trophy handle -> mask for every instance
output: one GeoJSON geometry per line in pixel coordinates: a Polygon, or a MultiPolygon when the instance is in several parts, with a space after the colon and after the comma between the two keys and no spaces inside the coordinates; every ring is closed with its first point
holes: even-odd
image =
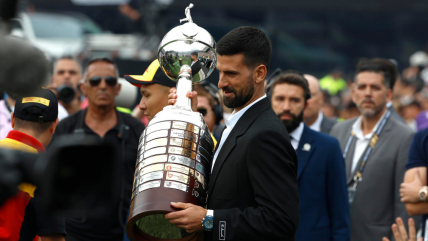
{"type": "Polygon", "coordinates": [[[191,102],[190,98],[186,97],[187,92],[191,92],[192,90],[192,80],[191,67],[187,65],[183,65],[180,70],[179,78],[177,84],[177,100],[175,104],[174,103],[174,107],[181,109],[192,111],[191,106],[191,102]]]}

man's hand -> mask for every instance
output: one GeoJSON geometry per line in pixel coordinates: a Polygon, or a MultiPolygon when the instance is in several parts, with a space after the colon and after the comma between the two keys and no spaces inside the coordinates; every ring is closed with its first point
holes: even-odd
{"type": "Polygon", "coordinates": [[[171,202],[171,206],[175,208],[183,209],[184,210],[169,213],[164,216],[166,219],[170,220],[170,223],[174,224],[176,227],[185,229],[189,233],[197,232],[199,231],[203,231],[202,222],[203,218],[207,215],[207,210],[202,207],[194,205],[195,204],[177,202],[177,203],[171,202]]]}
{"type": "MultiPolygon", "coordinates": [[[[396,225],[395,222],[392,226],[392,230],[396,241],[416,241],[416,232],[414,220],[411,218],[408,219],[409,233],[409,237],[408,235],[404,225],[403,221],[399,216],[396,220],[396,225]]],[[[388,238],[384,237],[381,241],[390,241],[388,238]]],[[[419,240],[419,241],[423,241],[423,240],[422,236],[419,240]]]]}
{"type": "Polygon", "coordinates": [[[419,202],[419,192],[422,187],[423,187],[423,183],[421,177],[420,177],[418,169],[416,169],[415,172],[414,181],[410,183],[402,183],[400,187],[400,192],[401,202],[406,203],[415,203],[419,202]]]}
{"type": "MultiPolygon", "coordinates": [[[[191,91],[193,92],[187,92],[186,97],[191,99],[191,107],[194,112],[197,112],[197,104],[198,106],[197,97],[197,92],[195,91],[191,91]]],[[[177,97],[177,91],[175,87],[172,87],[169,92],[171,93],[168,96],[168,104],[170,105],[174,105],[176,101],[177,97]]]]}

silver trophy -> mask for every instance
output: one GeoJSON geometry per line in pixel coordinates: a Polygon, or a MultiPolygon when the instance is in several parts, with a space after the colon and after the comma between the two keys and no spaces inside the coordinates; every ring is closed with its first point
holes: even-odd
{"type": "Polygon", "coordinates": [[[177,100],[174,106],[167,106],[152,119],[140,137],[130,213],[127,226],[127,235],[132,240],[195,240],[199,237],[194,233],[190,234],[184,230],[177,228],[168,221],[164,219],[163,215],[172,211],[178,211],[171,207],[170,202],[184,202],[202,206],[206,206],[207,190],[214,149],[214,142],[201,114],[192,111],[190,99],[186,97],[187,92],[192,91],[192,84],[205,80],[213,71],[216,66],[217,58],[214,39],[206,30],[193,23],[190,11],[194,4],[190,4],[185,11],[186,18],[179,20],[188,22],[174,28],[165,35],[158,49],[158,58],[161,68],[170,79],[177,82],[177,100]]]}

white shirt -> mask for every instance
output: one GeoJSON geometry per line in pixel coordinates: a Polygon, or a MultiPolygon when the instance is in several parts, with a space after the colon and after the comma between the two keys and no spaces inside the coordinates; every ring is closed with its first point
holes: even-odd
{"type": "Polygon", "coordinates": [[[313,130],[318,131],[316,132],[320,132],[321,128],[321,126],[323,118],[323,114],[320,110],[319,113],[317,120],[310,126],[309,127],[313,130]]]}
{"type": "Polygon", "coordinates": [[[193,65],[196,61],[193,61],[191,64],[192,67],[193,65]]]}
{"type": "Polygon", "coordinates": [[[355,145],[355,149],[353,158],[351,172],[355,172],[354,171],[363,153],[370,142],[370,140],[375,130],[377,129],[380,122],[384,117],[384,116],[387,111],[385,111],[381,118],[380,118],[371,132],[365,135],[363,135],[362,128],[362,117],[360,116],[355,122],[352,127],[352,131],[355,135],[356,141],[355,145]]]}
{"type": "Polygon", "coordinates": [[[302,134],[304,129],[304,125],[302,121],[299,126],[292,132],[288,135],[290,135],[291,143],[294,149],[297,150],[301,137],[302,134]]]}
{"type": "Polygon", "coordinates": [[[218,156],[225,141],[227,140],[228,136],[231,132],[238,121],[247,110],[252,106],[264,98],[266,98],[266,94],[263,96],[251,103],[247,106],[236,113],[233,111],[231,115],[228,119],[225,120],[226,127],[224,131],[223,132],[220,143],[217,145],[219,145],[213,159],[212,166],[212,170],[213,170],[215,162],[218,156]]]}

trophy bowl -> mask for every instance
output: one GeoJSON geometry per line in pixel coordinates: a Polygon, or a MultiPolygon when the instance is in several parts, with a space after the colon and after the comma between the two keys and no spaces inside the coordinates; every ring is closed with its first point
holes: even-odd
{"type": "Polygon", "coordinates": [[[162,40],[158,52],[158,59],[163,70],[170,79],[177,82],[177,100],[174,106],[167,106],[151,120],[140,137],[131,204],[126,231],[130,240],[171,240],[180,241],[197,240],[199,236],[195,233],[188,233],[183,229],[177,228],[164,218],[165,214],[178,210],[171,207],[170,202],[179,202],[190,203],[205,207],[206,203],[208,185],[214,151],[214,142],[202,115],[191,110],[190,99],[186,97],[186,93],[192,90],[192,84],[205,80],[213,71],[217,62],[217,56],[215,50],[215,41],[207,31],[193,23],[190,13],[193,3],[185,9],[186,18],[181,20],[188,22],[169,31],[162,40]]]}

